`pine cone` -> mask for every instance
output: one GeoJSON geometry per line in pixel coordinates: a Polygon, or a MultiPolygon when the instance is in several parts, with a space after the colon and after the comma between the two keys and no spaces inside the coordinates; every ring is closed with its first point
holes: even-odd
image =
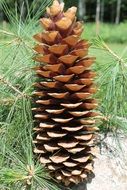
{"type": "Polygon", "coordinates": [[[95,73],[90,70],[90,67],[96,58],[88,56],[88,49],[90,45],[88,41],[80,38],[83,30],[83,24],[80,22],[76,22],[76,7],[72,7],[65,12],[63,12],[64,4],[54,0],[53,5],[49,8],[47,8],[47,12],[48,18],[42,18],[40,21],[45,31],[34,36],[34,38],[40,43],[33,49],[38,53],[33,59],[41,64],[35,67],[36,72],[40,81],[34,84],[37,90],[34,94],[37,98],[36,103],[37,107],[33,109],[35,112],[36,125],[38,126],[34,129],[36,132],[36,138],[34,142],[36,146],[33,153],[39,154],[40,162],[47,167],[54,178],[68,186],[71,184],[77,184],[87,179],[88,175],[92,173],[94,155],[92,149],[94,145],[95,133],[97,131],[97,127],[95,127],[95,118],[99,113],[92,111],[97,107],[97,103],[95,99],[91,98],[91,95],[96,92],[96,88],[93,83],[93,78],[95,77],[95,73]]]}

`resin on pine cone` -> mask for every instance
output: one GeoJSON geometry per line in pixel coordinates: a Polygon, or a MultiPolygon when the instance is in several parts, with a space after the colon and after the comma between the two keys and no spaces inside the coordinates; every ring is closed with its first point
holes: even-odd
{"type": "Polygon", "coordinates": [[[68,186],[72,184],[77,184],[87,179],[89,174],[93,173],[93,165],[94,153],[93,151],[95,135],[97,128],[95,125],[95,119],[98,114],[97,112],[93,111],[97,106],[97,101],[91,97],[96,92],[96,88],[93,83],[93,80],[95,76],[94,72],[90,70],[90,67],[96,58],[88,56],[88,49],[90,45],[87,40],[81,39],[81,35],[83,30],[83,23],[76,21],[76,7],[72,7],[65,12],[63,11],[64,5],[55,0],[50,8],[47,8],[47,18],[42,18],[40,21],[45,30],[41,33],[35,35],[34,38],[40,43],[33,48],[37,53],[34,60],[40,63],[35,68],[39,81],[40,82],[35,83],[36,90],[34,94],[36,97],[36,108],[33,108],[35,120],[36,120],[36,128],[34,129],[36,133],[36,137],[34,141],[36,147],[34,151],[38,156],[41,163],[47,167],[52,177],[68,186]]]}

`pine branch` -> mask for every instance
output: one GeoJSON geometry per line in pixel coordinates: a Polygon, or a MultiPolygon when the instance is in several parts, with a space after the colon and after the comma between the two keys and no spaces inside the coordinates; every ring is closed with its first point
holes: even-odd
{"type": "MultiPolygon", "coordinates": [[[[0,105],[11,105],[15,102],[15,98],[2,98],[4,99],[0,99],[0,105]]],[[[23,98],[25,96],[19,95],[15,97],[18,99],[16,100],[19,100],[23,98]]],[[[25,97],[26,99],[26,97],[30,99],[31,98],[33,97],[31,96],[26,94],[25,97]]]]}
{"type": "Polygon", "coordinates": [[[125,63],[125,61],[120,57],[111,49],[110,48],[104,41],[103,44],[104,49],[108,51],[119,63],[125,63]]]}
{"type": "Polygon", "coordinates": [[[103,61],[99,63],[97,68],[95,68],[99,74],[99,76],[97,79],[97,84],[101,86],[100,89],[100,93],[98,90],[98,97],[101,97],[102,105],[101,103],[100,111],[102,114],[102,118],[100,118],[102,122],[102,124],[99,128],[103,130],[102,131],[108,130],[117,134],[118,131],[127,131],[127,121],[125,120],[126,116],[126,109],[127,83],[127,77],[126,72],[127,74],[127,69],[126,64],[127,60],[120,55],[120,56],[116,53],[105,43],[101,37],[99,37],[93,40],[93,48],[97,49],[98,48],[100,53],[100,50],[104,50],[106,54],[106,58],[107,62],[103,62],[103,61]]]}
{"type": "Polygon", "coordinates": [[[28,95],[22,92],[10,83],[8,80],[4,79],[4,77],[0,76],[0,81],[6,85],[14,91],[19,94],[23,97],[28,97],[28,95]]]}
{"type": "Polygon", "coordinates": [[[14,101],[14,99],[10,98],[2,98],[4,99],[0,99],[0,105],[11,105],[14,101]]]}
{"type": "MultiPolygon", "coordinates": [[[[127,61],[123,59],[114,52],[105,42],[103,42],[103,46],[105,50],[109,52],[116,60],[120,65],[122,70],[122,71],[124,71],[124,67],[126,62],[127,61]]],[[[122,74],[126,81],[126,77],[124,73],[124,72],[122,72],[122,74]]]]}
{"type": "Polygon", "coordinates": [[[0,30],[0,34],[1,33],[4,35],[8,36],[12,36],[15,38],[7,43],[8,44],[12,44],[14,42],[18,42],[20,45],[21,42],[28,48],[32,51],[34,51],[32,47],[29,45],[28,40],[27,42],[24,38],[23,40],[23,36],[22,38],[19,34],[17,34],[4,30],[0,30]]]}
{"type": "Polygon", "coordinates": [[[32,183],[31,182],[34,176],[35,170],[34,172],[34,168],[31,164],[31,166],[27,165],[28,175],[27,184],[26,189],[29,190],[31,189],[31,185],[32,183]]]}
{"type": "Polygon", "coordinates": [[[108,51],[117,61],[121,63],[125,63],[125,60],[123,59],[114,52],[103,40],[99,35],[97,39],[93,39],[93,45],[97,48],[108,51]]]}
{"type": "Polygon", "coordinates": [[[11,32],[9,32],[5,30],[0,30],[0,33],[10,36],[14,36],[17,37],[17,35],[11,32]]]}

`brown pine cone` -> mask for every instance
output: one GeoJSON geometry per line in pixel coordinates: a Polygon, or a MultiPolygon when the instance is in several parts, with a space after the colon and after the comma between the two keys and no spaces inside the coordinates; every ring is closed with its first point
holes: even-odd
{"type": "Polygon", "coordinates": [[[40,21],[45,31],[34,36],[34,38],[40,43],[33,48],[37,53],[34,60],[40,63],[35,69],[40,81],[34,84],[37,90],[33,93],[37,97],[36,104],[36,108],[33,108],[37,126],[34,130],[36,131],[36,138],[34,142],[36,146],[33,153],[39,154],[40,162],[47,167],[54,178],[68,186],[71,184],[77,184],[87,179],[88,175],[92,173],[93,165],[94,153],[92,149],[94,145],[95,134],[97,130],[95,126],[95,117],[99,114],[93,111],[97,106],[96,100],[90,97],[97,91],[93,81],[95,74],[90,68],[96,58],[88,56],[88,49],[90,45],[87,40],[81,39],[81,35],[83,30],[83,23],[76,21],[76,7],[72,7],[65,12],[63,12],[64,4],[54,0],[53,5],[49,8],[47,8],[47,18],[42,18],[40,21]]]}

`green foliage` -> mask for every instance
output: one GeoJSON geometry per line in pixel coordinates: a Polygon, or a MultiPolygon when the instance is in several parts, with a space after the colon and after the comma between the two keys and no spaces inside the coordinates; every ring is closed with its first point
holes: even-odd
{"type": "MultiPolygon", "coordinates": [[[[21,130],[23,131],[18,130],[19,132],[19,136],[15,137],[17,138],[17,142],[14,143],[14,140],[13,143],[15,144],[11,144],[12,140],[9,144],[3,141],[3,143],[6,143],[6,147],[4,149],[4,154],[0,155],[4,157],[3,162],[0,167],[0,186],[4,189],[6,189],[6,187],[11,190],[12,186],[14,190],[19,189],[28,189],[28,187],[32,190],[40,188],[47,188],[50,190],[57,190],[58,188],[54,185],[53,184],[51,178],[50,178],[48,173],[41,164],[36,161],[33,154],[33,148],[31,144],[32,136],[31,132],[30,123],[26,128],[24,125],[24,129],[21,130]]],[[[13,136],[14,132],[10,135],[13,136]]]]}
{"type": "Polygon", "coordinates": [[[52,2],[54,0],[42,0],[44,1],[38,0],[31,0],[33,1],[27,0],[1,0],[0,3],[0,7],[4,13],[7,17],[10,22],[13,21],[10,19],[14,18],[12,19],[14,20],[18,18],[19,17],[20,19],[27,20],[29,18],[34,18],[34,19],[38,17],[38,18],[44,13],[45,9],[45,7],[49,6],[52,2]]]}
{"type": "Polygon", "coordinates": [[[99,38],[95,38],[93,41],[93,48],[97,48],[95,52],[100,51],[102,55],[101,54],[101,58],[105,53],[105,59],[104,57],[100,59],[100,61],[97,60],[97,65],[96,63],[95,69],[98,73],[97,83],[99,87],[99,90],[97,96],[101,101],[100,105],[100,109],[101,113],[103,113],[104,117],[104,121],[103,125],[102,130],[104,130],[105,126],[111,131],[116,132],[122,129],[123,130],[127,132],[127,122],[126,118],[127,108],[127,59],[126,55],[127,47],[123,50],[121,54],[120,55],[120,51],[117,55],[100,37],[99,38]]]}
{"type": "MultiPolygon", "coordinates": [[[[108,24],[106,24],[100,23],[100,35],[103,39],[105,42],[112,43],[127,43],[127,22],[125,22],[118,25],[108,24]]],[[[86,23],[85,25],[85,29],[83,35],[83,37],[88,37],[86,38],[91,39],[95,37],[96,35],[96,25],[93,23],[86,23]]]]}

